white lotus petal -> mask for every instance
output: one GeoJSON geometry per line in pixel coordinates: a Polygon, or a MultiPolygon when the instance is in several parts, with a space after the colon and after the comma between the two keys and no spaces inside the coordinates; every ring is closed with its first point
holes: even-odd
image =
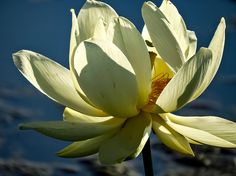
{"type": "MultiPolygon", "coordinates": [[[[78,84],[75,75],[75,70],[73,65],[74,61],[74,57],[75,51],[78,46],[80,42],[79,33],[79,29],[78,22],[74,9],[71,9],[72,21],[71,33],[70,38],[70,44],[69,59],[69,63],[71,74],[72,79],[75,87],[77,91],[80,95],[83,95],[79,92],[81,92],[81,89],[78,84]]],[[[82,96],[80,97],[83,98],[86,102],[86,98],[82,96]]]]}
{"type": "Polygon", "coordinates": [[[74,9],[71,9],[72,19],[71,35],[70,38],[70,47],[69,56],[70,68],[73,72],[72,68],[73,69],[72,65],[71,65],[73,62],[74,54],[75,50],[79,44],[79,28],[76,16],[74,9]]]}
{"type": "Polygon", "coordinates": [[[113,137],[102,144],[102,145],[99,150],[99,159],[102,164],[113,164],[121,162],[127,159],[133,158],[137,156],[142,150],[145,144],[149,137],[151,131],[152,121],[150,115],[145,113],[142,113],[137,116],[132,118],[129,118],[119,132],[113,137]]]}
{"type": "Polygon", "coordinates": [[[166,123],[179,133],[191,139],[201,143],[220,147],[235,148],[236,146],[236,123],[217,117],[212,116],[192,117],[186,117],[178,116],[171,114],[162,114],[164,115],[160,115],[166,120],[166,123]]]}
{"type": "Polygon", "coordinates": [[[146,2],[143,4],[142,11],[142,15],[146,25],[148,32],[157,51],[161,57],[162,58],[168,63],[175,72],[177,72],[184,62],[185,59],[178,42],[170,27],[168,20],[160,10],[156,6],[156,5],[151,2],[146,2]]]}
{"type": "Polygon", "coordinates": [[[160,140],[168,147],[172,149],[181,153],[189,155],[194,156],[194,154],[191,148],[187,139],[182,135],[178,133],[165,123],[163,119],[161,119],[161,117],[153,115],[153,122],[152,126],[154,131],[160,140]]]}
{"type": "Polygon", "coordinates": [[[44,56],[34,52],[25,50],[23,50],[13,54],[13,59],[16,66],[19,70],[26,78],[32,84],[39,90],[50,98],[65,106],[67,106],[80,112],[88,115],[103,116],[105,115],[105,113],[93,107],[88,104],[82,99],[80,97],[75,90],[71,76],[70,71],[65,68],[59,64],[49,59],[44,56]]]}
{"type": "Polygon", "coordinates": [[[78,93],[84,101],[85,101],[90,104],[90,103],[86,97],[82,94],[82,91],[77,82],[75,75],[75,71],[73,63],[74,63],[74,57],[75,51],[78,46],[80,42],[79,35],[79,28],[77,18],[74,9],[71,9],[72,19],[72,24],[70,40],[70,44],[69,59],[69,63],[71,74],[72,79],[74,84],[74,86],[78,93]]]}
{"type": "Polygon", "coordinates": [[[172,122],[177,124],[182,125],[193,128],[205,131],[216,136],[232,143],[235,144],[235,148],[236,146],[236,135],[235,137],[236,131],[236,123],[219,117],[213,116],[178,116],[173,114],[169,114],[168,117],[172,122]]]}
{"type": "Polygon", "coordinates": [[[118,17],[113,19],[113,21],[109,23],[108,30],[107,32],[110,39],[125,55],[129,61],[133,68],[136,76],[139,94],[138,106],[141,107],[147,103],[148,101],[148,97],[151,91],[151,65],[148,51],[144,41],[141,35],[134,25],[127,19],[123,17],[118,17]]]}
{"type": "Polygon", "coordinates": [[[110,133],[106,134],[93,138],[82,141],[75,142],[66,147],[58,152],[57,155],[61,157],[70,158],[74,158],[86,156],[94,154],[98,152],[99,148],[107,139],[111,138],[114,134],[114,132],[108,132],[110,133]]]}
{"type": "Polygon", "coordinates": [[[167,0],[163,0],[163,1],[160,7],[159,8],[160,10],[165,16],[168,21],[170,30],[176,39],[184,56],[184,61],[186,61],[189,54],[189,37],[185,23],[182,17],[179,13],[177,9],[171,1],[167,0]]]}
{"type": "MultiPolygon", "coordinates": [[[[71,122],[75,122],[84,123],[82,122],[89,123],[93,123],[106,121],[113,118],[116,118],[111,116],[103,117],[99,117],[86,115],[78,112],[74,110],[67,107],[66,107],[63,114],[63,120],[66,121],[71,122]]],[[[125,120],[124,118],[123,120],[125,120]]]]}
{"type": "Polygon", "coordinates": [[[108,23],[113,17],[117,16],[117,15],[113,8],[108,5],[105,3],[97,1],[91,0],[87,0],[86,2],[81,9],[78,15],[78,18],[76,18],[75,13],[73,9],[71,10],[72,14],[72,28],[71,32],[70,53],[70,69],[72,72],[72,77],[75,87],[79,94],[87,103],[91,104],[91,103],[88,99],[83,93],[75,77],[75,71],[73,63],[74,63],[74,54],[75,50],[80,43],[84,40],[88,39],[94,36],[95,29],[98,29],[97,24],[100,20],[104,21],[104,23],[108,23]]]}
{"type": "Polygon", "coordinates": [[[158,112],[172,112],[180,108],[186,104],[187,103],[188,103],[192,96],[199,87],[203,81],[205,76],[206,75],[208,66],[212,58],[212,55],[210,50],[205,48],[201,48],[198,53],[187,61],[183,66],[174,76],[164,89],[158,98],[156,103],[160,108],[155,110],[158,112]]]}
{"type": "Polygon", "coordinates": [[[92,103],[106,112],[113,116],[120,117],[130,117],[138,114],[137,106],[138,92],[136,79],[132,67],[127,59],[124,55],[112,42],[108,41],[97,41],[94,40],[90,41],[86,41],[81,43],[77,49],[75,55],[75,61],[74,65],[77,73],[76,77],[78,82],[84,93],[92,103]]]}
{"type": "Polygon", "coordinates": [[[97,24],[98,20],[102,18],[106,24],[108,24],[110,20],[114,17],[118,16],[114,9],[107,4],[103,2],[92,0],[87,0],[83,7],[81,9],[78,15],[79,33],[79,41],[81,42],[92,37],[93,37],[96,24],[97,24]]]}
{"type": "Polygon", "coordinates": [[[206,89],[213,79],[218,69],[221,62],[222,57],[223,53],[224,46],[225,40],[225,29],[226,27],[225,20],[226,19],[222,18],[211,41],[209,47],[209,48],[212,52],[212,61],[207,69],[207,73],[202,84],[199,88],[197,92],[193,95],[192,100],[196,99],[197,97],[201,95],[204,90],[206,89]]]}
{"type": "Polygon", "coordinates": [[[103,122],[89,123],[83,122],[79,122],[57,121],[52,121],[38,122],[34,122],[23,124],[20,125],[20,129],[23,130],[35,130],[45,135],[58,139],[70,141],[75,141],[84,140],[99,136],[119,129],[122,125],[124,121],[123,119],[119,118],[115,118],[103,122]]]}

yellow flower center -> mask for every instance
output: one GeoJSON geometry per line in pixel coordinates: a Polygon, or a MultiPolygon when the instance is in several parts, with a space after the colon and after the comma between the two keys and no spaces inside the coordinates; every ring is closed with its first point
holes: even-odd
{"type": "Polygon", "coordinates": [[[154,104],[155,104],[157,99],[165,87],[171,79],[170,75],[167,73],[159,73],[159,74],[154,76],[152,80],[152,89],[151,93],[149,97],[149,103],[148,103],[149,105],[154,104]]]}

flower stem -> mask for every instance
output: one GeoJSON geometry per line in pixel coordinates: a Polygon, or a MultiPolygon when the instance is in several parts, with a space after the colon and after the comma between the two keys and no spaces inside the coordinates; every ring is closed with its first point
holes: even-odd
{"type": "Polygon", "coordinates": [[[154,176],[153,169],[152,160],[151,149],[150,144],[150,140],[149,138],[145,145],[143,151],[142,149],[143,164],[144,164],[145,176],[154,176]]]}

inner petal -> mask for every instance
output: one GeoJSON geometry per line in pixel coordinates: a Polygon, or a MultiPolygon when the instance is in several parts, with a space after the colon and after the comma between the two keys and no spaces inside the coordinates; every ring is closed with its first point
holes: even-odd
{"type": "Polygon", "coordinates": [[[76,72],[76,78],[78,82],[86,97],[97,107],[98,107],[112,116],[121,117],[131,117],[138,114],[139,110],[137,108],[138,91],[136,79],[134,72],[132,67],[125,56],[114,44],[109,41],[104,40],[104,41],[94,39],[89,41],[85,41],[80,44],[75,53],[74,65],[76,72]]]}

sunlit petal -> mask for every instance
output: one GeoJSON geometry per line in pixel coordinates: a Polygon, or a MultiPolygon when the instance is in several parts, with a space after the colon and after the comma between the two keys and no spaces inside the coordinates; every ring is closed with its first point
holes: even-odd
{"type": "Polygon", "coordinates": [[[191,139],[201,143],[220,147],[235,148],[236,146],[236,123],[233,122],[219,117],[210,116],[194,117],[184,117],[171,114],[163,114],[162,116],[166,121],[166,123],[179,133],[191,139]]]}
{"type": "Polygon", "coordinates": [[[201,95],[204,90],[206,89],[213,79],[218,69],[221,62],[222,57],[223,53],[224,46],[225,40],[225,31],[226,27],[225,20],[226,19],[222,18],[211,41],[209,47],[209,48],[212,52],[212,60],[208,68],[207,69],[206,78],[205,76],[204,80],[199,88],[195,93],[192,98],[192,100],[196,99],[197,97],[201,95]]]}
{"type": "Polygon", "coordinates": [[[123,53],[112,43],[108,41],[94,41],[86,41],[81,43],[77,49],[75,55],[75,63],[74,63],[77,74],[76,77],[78,82],[84,93],[92,103],[101,109],[113,116],[124,117],[130,117],[136,115],[138,112],[137,107],[138,92],[136,78],[132,67],[127,59],[123,53]]]}
{"type": "Polygon", "coordinates": [[[70,48],[69,55],[70,69],[74,69],[73,68],[71,64],[73,64],[73,62],[74,54],[75,50],[79,44],[80,40],[79,42],[79,28],[76,16],[74,9],[71,9],[72,19],[71,35],[70,38],[70,48]]]}
{"type": "Polygon", "coordinates": [[[98,152],[99,148],[107,139],[111,138],[114,134],[114,132],[109,132],[109,133],[93,138],[82,141],[75,142],[69,145],[63,149],[58,152],[57,155],[61,157],[70,158],[81,157],[90,155],[94,154],[98,152]]]}
{"type": "Polygon", "coordinates": [[[163,0],[163,1],[160,7],[159,8],[160,10],[165,16],[168,21],[170,30],[176,39],[179,45],[184,57],[184,61],[186,61],[188,57],[189,53],[189,37],[185,23],[182,17],[179,13],[177,9],[171,1],[167,0],[163,0]]]}
{"type": "MultiPolygon", "coordinates": [[[[72,77],[75,87],[79,94],[87,103],[91,103],[83,93],[75,77],[74,60],[74,56],[75,50],[77,47],[81,42],[94,36],[95,30],[98,32],[98,24],[101,19],[104,23],[104,24],[109,22],[113,17],[117,16],[117,15],[113,8],[111,7],[107,4],[102,2],[91,0],[87,0],[82,8],[79,13],[77,19],[73,9],[71,10],[72,14],[72,28],[71,32],[70,51],[70,69],[72,72],[72,77]]],[[[103,36],[100,33],[101,37],[103,36]]]]}
{"type": "Polygon", "coordinates": [[[151,90],[151,65],[147,48],[143,39],[141,35],[134,25],[127,19],[123,17],[117,17],[119,18],[114,18],[114,20],[109,24],[108,29],[108,36],[113,43],[122,51],[129,61],[133,68],[136,76],[139,93],[139,95],[138,106],[141,107],[148,102],[148,95],[150,94],[151,90]]]}
{"type": "Polygon", "coordinates": [[[155,47],[160,56],[168,63],[175,72],[177,72],[184,62],[185,59],[178,42],[170,28],[168,20],[165,16],[159,9],[156,5],[151,2],[146,2],[143,4],[142,11],[142,15],[150,36],[155,47]]]}
{"type": "Polygon", "coordinates": [[[115,117],[110,116],[102,117],[91,116],[83,114],[67,107],[66,107],[63,114],[63,120],[66,121],[71,122],[75,122],[84,123],[82,122],[89,123],[93,123],[106,121],[115,117]]]}
{"type": "Polygon", "coordinates": [[[99,151],[99,159],[101,163],[106,164],[112,164],[121,162],[127,159],[130,159],[136,157],[142,150],[146,142],[149,137],[151,131],[152,121],[150,115],[145,113],[141,113],[141,114],[135,117],[128,119],[124,125],[118,133],[113,137],[102,144],[102,145],[99,151]]]}
{"type": "Polygon", "coordinates": [[[165,122],[161,117],[154,115],[153,116],[153,122],[152,126],[154,131],[162,143],[163,143],[170,148],[181,153],[194,156],[194,154],[191,148],[187,139],[182,135],[178,133],[174,130],[168,125],[165,122]]]}
{"type": "Polygon", "coordinates": [[[20,125],[20,129],[23,130],[34,130],[39,132],[45,135],[58,139],[69,141],[75,141],[84,140],[102,135],[106,133],[108,133],[114,130],[118,130],[122,125],[124,121],[123,119],[119,118],[114,118],[116,119],[112,119],[102,122],[91,123],[79,122],[58,121],[33,122],[20,125]]]}
{"type": "Polygon", "coordinates": [[[87,102],[88,102],[86,98],[81,93],[81,89],[78,84],[75,75],[74,62],[74,57],[75,51],[78,46],[80,42],[79,35],[79,29],[78,22],[74,9],[71,9],[72,21],[71,33],[70,40],[69,60],[69,64],[71,73],[72,80],[74,84],[74,86],[78,93],[81,97],[82,98],[87,102]]]}
{"type": "Polygon", "coordinates": [[[81,9],[78,15],[79,35],[79,42],[81,42],[92,37],[93,37],[95,27],[98,21],[98,20],[102,18],[104,21],[104,22],[108,24],[110,20],[114,17],[118,16],[114,9],[107,4],[103,2],[92,0],[87,0],[83,7],[81,9]]]}
{"type": "Polygon", "coordinates": [[[59,64],[49,59],[44,56],[34,52],[26,50],[23,50],[13,54],[13,59],[16,66],[25,77],[39,90],[50,98],[65,106],[67,106],[80,112],[88,115],[103,116],[105,115],[105,113],[93,107],[88,104],[82,99],[80,97],[75,90],[71,76],[70,71],[65,68],[59,64]]]}
{"type": "Polygon", "coordinates": [[[204,79],[205,75],[206,75],[208,66],[212,58],[212,55],[210,50],[205,48],[201,48],[198,53],[187,61],[183,66],[174,76],[164,89],[158,98],[156,103],[160,108],[155,110],[158,112],[172,112],[180,108],[190,101],[190,99],[195,92],[199,87],[204,79]]]}

